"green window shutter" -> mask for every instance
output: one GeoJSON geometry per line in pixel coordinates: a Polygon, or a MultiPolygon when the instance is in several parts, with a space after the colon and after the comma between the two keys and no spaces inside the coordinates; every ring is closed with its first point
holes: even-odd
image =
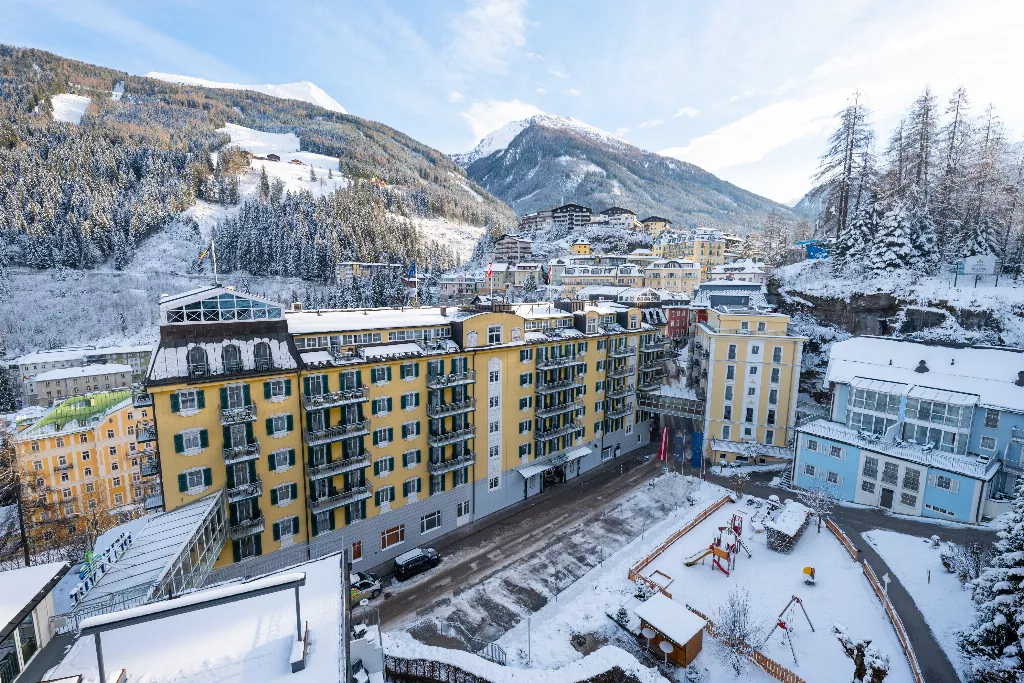
{"type": "Polygon", "coordinates": [[[275,454],[272,452],[268,454],[268,469],[271,471],[276,471],[276,459],[275,454]]]}
{"type": "Polygon", "coordinates": [[[229,447],[229,445],[233,445],[231,439],[231,433],[230,428],[226,427],[222,427],[222,435],[223,443],[225,448],[229,447]]]}
{"type": "Polygon", "coordinates": [[[297,499],[297,484],[295,483],[291,483],[290,487],[291,499],[293,500],[297,499]]]}
{"type": "Polygon", "coordinates": [[[227,389],[223,387],[219,389],[220,400],[220,404],[222,410],[227,407],[228,400],[227,397],[227,389]]]}
{"type": "Polygon", "coordinates": [[[386,366],[386,377],[387,381],[391,381],[392,379],[392,369],[389,365],[387,368],[386,366]]]}
{"type": "Polygon", "coordinates": [[[381,461],[378,460],[373,463],[374,473],[375,477],[380,475],[380,469],[381,461]]]}
{"type": "Polygon", "coordinates": [[[420,449],[416,449],[414,453],[415,461],[416,464],[418,464],[422,461],[420,449]]]}
{"type": "Polygon", "coordinates": [[[415,433],[417,436],[420,435],[421,431],[420,422],[416,420],[415,425],[415,433]]]}
{"type": "Polygon", "coordinates": [[[414,376],[419,378],[420,374],[420,365],[418,362],[413,364],[414,372],[414,376]]]}
{"type": "MultiPolygon", "coordinates": [[[[294,466],[296,461],[296,454],[294,449],[289,449],[288,454],[288,461],[290,466],[294,466]]],[[[330,454],[330,450],[328,447],[328,461],[330,454]]]]}
{"type": "Polygon", "coordinates": [[[271,399],[271,385],[269,381],[263,383],[264,395],[264,399],[271,399]]]}
{"type": "Polygon", "coordinates": [[[415,398],[414,405],[416,407],[420,406],[420,395],[418,392],[414,394],[414,400],[415,398]]]}
{"type": "Polygon", "coordinates": [[[286,423],[287,421],[287,431],[291,432],[294,428],[293,415],[289,414],[288,413],[286,423]]]}
{"type": "Polygon", "coordinates": [[[240,541],[232,541],[233,561],[237,563],[241,560],[240,545],[240,541]]]}
{"type": "Polygon", "coordinates": [[[275,522],[272,527],[273,533],[273,540],[278,541],[280,540],[280,527],[279,522],[275,522]]]}
{"type": "Polygon", "coordinates": [[[274,434],[273,423],[273,419],[268,417],[265,421],[267,435],[271,436],[274,434]]]}
{"type": "Polygon", "coordinates": [[[401,428],[402,430],[402,437],[405,438],[408,436],[407,427],[407,425],[403,424],[401,428]]]}
{"type": "Polygon", "coordinates": [[[208,486],[212,485],[212,470],[209,468],[203,468],[203,477],[204,485],[208,486]]]}
{"type": "Polygon", "coordinates": [[[175,413],[180,411],[180,399],[177,393],[171,393],[170,396],[170,400],[171,412],[175,413]]]}
{"type": "Polygon", "coordinates": [[[201,448],[207,448],[209,445],[209,438],[208,431],[204,429],[199,431],[200,443],[201,448]]]}
{"type": "Polygon", "coordinates": [[[394,471],[395,467],[394,466],[394,458],[392,457],[387,458],[389,466],[389,471],[394,471]]]}
{"type": "Polygon", "coordinates": [[[362,371],[357,369],[356,374],[356,386],[357,388],[362,387],[362,371]]]}
{"type": "MultiPolygon", "coordinates": [[[[328,515],[329,527],[330,530],[334,530],[336,522],[335,523],[334,509],[328,511],[328,515]]],[[[364,502],[366,501],[361,501],[364,502]]]]}
{"type": "Polygon", "coordinates": [[[306,430],[311,432],[313,429],[312,422],[313,412],[306,412],[306,430]]]}
{"type": "Polygon", "coordinates": [[[197,390],[196,392],[197,408],[202,409],[206,407],[205,400],[205,394],[204,390],[197,390]]]}
{"type": "Polygon", "coordinates": [[[321,375],[321,386],[323,393],[329,392],[328,377],[325,373],[324,375],[321,375]]]}
{"type": "Polygon", "coordinates": [[[255,442],[253,431],[253,426],[251,422],[247,422],[245,426],[246,435],[247,439],[247,443],[251,444],[255,442]]]}
{"type": "Polygon", "coordinates": [[[379,435],[378,431],[375,430],[372,435],[373,446],[377,446],[379,443],[379,435]]]}
{"type": "Polygon", "coordinates": [[[278,501],[278,492],[276,488],[272,488],[270,492],[271,505],[277,505],[278,501]]]}
{"type": "Polygon", "coordinates": [[[390,428],[387,428],[387,439],[389,442],[394,441],[393,428],[388,427],[390,428]]]}
{"type": "Polygon", "coordinates": [[[400,365],[400,379],[405,379],[407,375],[407,369],[405,364],[401,364],[403,365],[400,365]]]}
{"type": "Polygon", "coordinates": [[[316,536],[318,533],[317,519],[317,515],[311,515],[311,532],[312,536],[316,536]]]}
{"type": "Polygon", "coordinates": [[[259,556],[262,555],[262,539],[261,535],[256,535],[254,538],[254,543],[255,555],[259,556]]]}
{"type": "Polygon", "coordinates": [[[378,413],[378,404],[377,400],[373,400],[372,402],[371,400],[371,414],[373,415],[377,415],[378,413]]]}
{"type": "Polygon", "coordinates": [[[400,404],[402,409],[405,410],[407,407],[407,401],[408,397],[404,394],[400,397],[400,404]]]}
{"type": "Polygon", "coordinates": [[[303,378],[303,391],[304,395],[309,396],[311,392],[310,391],[310,378],[311,377],[307,376],[303,378]]]}
{"type": "Polygon", "coordinates": [[[178,484],[180,492],[187,492],[188,488],[187,475],[183,473],[178,475],[178,484]]]}
{"type": "Polygon", "coordinates": [[[291,396],[292,392],[291,379],[284,379],[285,396],[291,396]]]}
{"type": "Polygon", "coordinates": [[[408,498],[409,494],[409,482],[403,482],[403,497],[404,497],[408,498]]]}
{"type": "Polygon", "coordinates": [[[381,504],[381,491],[377,490],[374,494],[375,501],[375,505],[380,506],[381,504]]]}
{"type": "Polygon", "coordinates": [[[180,434],[175,434],[173,438],[174,442],[174,449],[176,453],[181,453],[184,451],[183,440],[183,436],[180,434]]]}
{"type": "Polygon", "coordinates": [[[387,397],[386,406],[387,404],[387,409],[389,412],[393,410],[393,401],[391,397],[387,397]]]}
{"type": "Polygon", "coordinates": [[[246,383],[243,387],[243,401],[245,405],[252,405],[250,389],[249,385],[246,383]]]}
{"type": "Polygon", "coordinates": [[[227,480],[226,488],[230,489],[235,487],[235,483],[234,470],[233,466],[226,466],[226,482],[227,480]]]}

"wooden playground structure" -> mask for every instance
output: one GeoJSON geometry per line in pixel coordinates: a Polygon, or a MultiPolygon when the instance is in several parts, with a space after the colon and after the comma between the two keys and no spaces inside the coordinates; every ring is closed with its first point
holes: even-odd
{"type": "Polygon", "coordinates": [[[699,562],[703,565],[704,559],[710,557],[712,570],[717,569],[727,576],[734,570],[737,557],[740,549],[746,552],[748,558],[752,557],[748,547],[742,542],[745,514],[742,510],[734,513],[728,525],[719,527],[715,537],[710,545],[705,549],[684,560],[684,565],[688,567],[693,566],[699,562]]]}

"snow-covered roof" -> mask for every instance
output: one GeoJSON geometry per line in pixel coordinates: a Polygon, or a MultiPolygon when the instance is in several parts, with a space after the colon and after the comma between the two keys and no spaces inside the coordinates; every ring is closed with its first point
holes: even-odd
{"type": "Polygon", "coordinates": [[[786,502],[774,517],[766,517],[762,523],[764,527],[773,529],[791,537],[795,536],[806,521],[812,511],[800,502],[790,500],[786,502]]]}
{"type": "Polygon", "coordinates": [[[635,608],[635,614],[665,637],[680,647],[684,646],[705,627],[705,620],[693,613],[684,606],[659,592],[635,608]]]}
{"type": "Polygon", "coordinates": [[[180,340],[161,344],[151,359],[147,377],[148,381],[161,381],[189,377],[187,358],[189,351],[195,347],[201,347],[205,353],[210,375],[225,375],[222,352],[225,346],[234,345],[239,347],[243,369],[251,372],[255,367],[255,346],[260,343],[265,343],[269,346],[274,370],[288,370],[297,368],[297,359],[293,354],[286,334],[261,336],[255,335],[206,340],[180,340]]]}
{"type": "MultiPolygon", "coordinates": [[[[214,668],[220,683],[290,683],[338,681],[339,672],[349,669],[340,644],[347,628],[342,619],[338,556],[332,556],[293,567],[286,573],[261,578],[249,583],[234,583],[193,593],[171,601],[141,608],[147,612],[162,607],[176,607],[185,602],[201,603],[228,596],[239,590],[248,590],[293,579],[298,573],[305,574],[305,584],[298,589],[302,620],[315,640],[316,646],[308,649],[305,669],[293,674],[289,663],[295,636],[295,594],[290,590],[256,596],[227,604],[211,605],[118,629],[105,631],[102,637],[103,655],[108,667],[124,668],[131,673],[133,680],[160,681],[209,681],[214,668]]],[[[84,683],[94,683],[97,668],[94,636],[86,635],[77,640],[51,677],[85,674],[84,683]]],[[[102,618],[118,619],[117,612],[102,618]]]]}
{"type": "Polygon", "coordinates": [[[561,318],[572,317],[572,313],[555,307],[552,303],[546,302],[530,303],[519,304],[513,309],[513,313],[525,319],[561,318]]]}
{"type": "Polygon", "coordinates": [[[798,427],[799,432],[813,436],[853,445],[862,450],[878,453],[929,467],[963,475],[977,479],[988,480],[999,471],[1001,461],[997,460],[982,461],[979,457],[953,454],[934,450],[925,450],[922,446],[907,442],[886,442],[882,436],[876,441],[874,436],[863,435],[858,431],[840,423],[819,419],[798,427]]]}
{"type": "Polygon", "coordinates": [[[320,310],[286,311],[285,315],[288,325],[288,332],[294,335],[388,329],[393,328],[410,328],[447,325],[452,321],[441,313],[441,307],[409,307],[407,308],[387,308],[340,310],[336,309],[320,310]]]}
{"type": "Polygon", "coordinates": [[[159,305],[161,325],[186,324],[200,322],[209,323],[281,319],[283,308],[282,304],[255,295],[239,293],[232,288],[215,285],[210,285],[178,294],[166,296],[161,299],[159,305]]]}
{"type": "Polygon", "coordinates": [[[132,367],[124,364],[94,364],[90,365],[54,369],[36,375],[28,380],[33,382],[60,380],[81,377],[122,373],[132,373],[132,367]]]}
{"type": "Polygon", "coordinates": [[[1017,412],[1024,412],[1024,386],[1017,386],[1018,373],[1024,372],[1024,350],[990,347],[953,347],[887,338],[863,336],[850,338],[832,345],[825,382],[851,383],[858,377],[908,385],[917,397],[961,404],[966,403],[947,393],[929,395],[926,389],[976,395],[980,404],[1017,412]],[[916,372],[923,360],[928,372],[916,372]]]}
{"type": "Polygon", "coordinates": [[[413,343],[400,343],[396,344],[363,347],[359,350],[365,360],[373,360],[406,357],[412,355],[423,355],[423,349],[419,344],[413,343]]]}
{"type": "Polygon", "coordinates": [[[10,365],[23,365],[35,363],[48,363],[66,361],[79,360],[89,356],[130,353],[140,353],[153,350],[153,345],[139,345],[135,346],[127,345],[125,346],[98,347],[89,346],[36,351],[25,354],[10,361],[10,365]]]}
{"type": "Polygon", "coordinates": [[[299,355],[306,366],[315,366],[323,364],[332,364],[334,361],[334,357],[329,351],[314,351],[302,353],[299,355]]]}
{"type": "Polygon", "coordinates": [[[764,269],[762,264],[757,263],[750,259],[742,259],[731,263],[716,266],[709,271],[713,274],[764,274],[764,269]]]}
{"type": "Polygon", "coordinates": [[[0,572],[0,629],[5,629],[18,614],[34,601],[35,596],[68,567],[67,563],[57,562],[32,566],[0,572]]]}
{"type": "Polygon", "coordinates": [[[727,441],[713,438],[711,441],[711,450],[714,451],[733,453],[750,457],[768,457],[782,459],[793,459],[793,451],[784,447],[763,445],[758,443],[727,441]]]}

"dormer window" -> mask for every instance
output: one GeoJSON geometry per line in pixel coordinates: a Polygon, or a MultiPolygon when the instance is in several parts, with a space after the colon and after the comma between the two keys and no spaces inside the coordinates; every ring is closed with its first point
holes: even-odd
{"type": "Polygon", "coordinates": [[[255,365],[256,371],[270,371],[273,367],[271,352],[269,344],[265,342],[258,342],[255,346],[254,351],[255,365]]]}
{"type": "Polygon", "coordinates": [[[202,377],[209,374],[207,356],[205,351],[202,347],[196,346],[188,350],[187,359],[188,373],[190,377],[202,377]]]}
{"type": "Polygon", "coordinates": [[[222,359],[224,372],[228,374],[236,374],[242,372],[243,368],[240,351],[237,345],[231,344],[226,344],[222,350],[222,359]]]}

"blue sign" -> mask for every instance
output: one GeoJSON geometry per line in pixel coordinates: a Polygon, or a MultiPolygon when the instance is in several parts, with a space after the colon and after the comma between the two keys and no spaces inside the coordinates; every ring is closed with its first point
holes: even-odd
{"type": "Polygon", "coordinates": [[[691,466],[695,468],[700,468],[702,461],[702,454],[703,434],[700,432],[694,432],[692,436],[692,457],[691,466]]]}

